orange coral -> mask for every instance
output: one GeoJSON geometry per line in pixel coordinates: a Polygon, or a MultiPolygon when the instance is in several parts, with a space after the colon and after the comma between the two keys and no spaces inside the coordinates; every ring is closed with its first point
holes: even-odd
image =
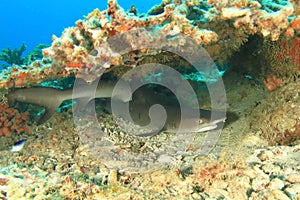
{"type": "Polygon", "coordinates": [[[270,91],[272,91],[276,89],[279,83],[280,84],[282,83],[282,79],[277,79],[277,76],[275,75],[273,75],[264,80],[264,84],[266,88],[270,91]]]}
{"type": "Polygon", "coordinates": [[[65,65],[66,67],[75,68],[81,68],[85,65],[82,63],[66,63],[65,65]]]}
{"type": "Polygon", "coordinates": [[[298,17],[294,19],[291,23],[291,27],[294,28],[299,29],[300,27],[300,18],[298,17]]]}
{"type": "Polygon", "coordinates": [[[26,84],[28,80],[29,76],[29,73],[28,72],[20,71],[19,73],[19,69],[17,67],[12,70],[12,74],[11,76],[14,80],[15,86],[20,87],[26,84]]]}
{"type": "Polygon", "coordinates": [[[30,124],[29,118],[29,114],[28,112],[24,112],[20,113],[16,108],[12,108],[6,103],[1,103],[0,106],[0,136],[4,136],[2,135],[9,136],[15,134],[28,133],[28,128],[26,127],[30,124]]]}
{"type": "Polygon", "coordinates": [[[121,33],[123,33],[131,29],[132,27],[128,25],[119,25],[121,26],[117,26],[116,29],[121,33]]]}

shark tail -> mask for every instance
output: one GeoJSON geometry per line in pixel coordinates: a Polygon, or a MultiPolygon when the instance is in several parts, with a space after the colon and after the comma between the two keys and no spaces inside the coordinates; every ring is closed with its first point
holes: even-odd
{"type": "Polygon", "coordinates": [[[48,120],[53,116],[57,109],[62,103],[62,102],[67,99],[62,99],[63,95],[63,91],[58,89],[53,89],[50,94],[43,97],[44,99],[43,103],[39,104],[45,108],[45,112],[44,113],[40,118],[37,123],[37,125],[40,125],[44,123],[48,120]]]}
{"type": "Polygon", "coordinates": [[[31,87],[33,88],[29,88],[17,89],[8,93],[6,96],[8,100],[9,105],[11,106],[17,101],[25,103],[30,103],[35,104],[41,106],[45,108],[45,112],[44,113],[40,118],[37,123],[37,125],[39,125],[47,121],[56,111],[56,110],[61,104],[65,99],[63,99],[65,95],[64,95],[62,90],[51,88],[47,88],[31,87]]]}
{"type": "Polygon", "coordinates": [[[53,116],[53,115],[56,111],[56,109],[60,106],[62,102],[57,102],[59,101],[53,103],[53,104],[45,106],[45,111],[44,113],[40,118],[37,123],[37,125],[40,125],[44,123],[53,116]]]}
{"type": "Polygon", "coordinates": [[[12,106],[16,101],[16,95],[15,97],[14,92],[11,92],[6,95],[6,96],[9,106],[12,106]]]}

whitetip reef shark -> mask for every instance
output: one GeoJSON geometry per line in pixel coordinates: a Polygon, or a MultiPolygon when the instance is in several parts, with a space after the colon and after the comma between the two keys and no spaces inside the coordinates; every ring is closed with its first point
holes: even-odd
{"type": "MultiPolygon", "coordinates": [[[[73,88],[64,90],[54,88],[37,86],[37,87],[15,89],[7,94],[7,98],[10,105],[16,101],[20,102],[33,104],[41,106],[46,109],[44,114],[39,120],[37,124],[38,125],[42,124],[48,120],[55,112],[57,108],[61,105],[63,101],[71,99],[81,100],[87,104],[91,100],[95,98],[111,98],[112,94],[116,81],[101,81],[98,83],[96,80],[93,84],[98,84],[96,87],[96,91],[92,91],[93,86],[85,84],[80,85],[80,87],[76,87],[76,92],[74,92],[73,88]]],[[[131,100],[131,91],[126,86],[120,90],[122,94],[117,94],[117,98],[122,101],[127,102],[131,100]]],[[[123,85],[126,85],[125,81],[123,85]]]]}
{"type": "MultiPolygon", "coordinates": [[[[167,132],[176,132],[179,128],[181,120],[184,120],[183,126],[181,131],[186,132],[203,132],[212,130],[222,126],[226,119],[226,113],[221,111],[214,110],[214,116],[212,116],[212,110],[200,109],[197,111],[200,112],[200,118],[197,118],[185,116],[186,118],[182,119],[181,113],[180,106],[176,99],[171,96],[157,93],[153,89],[142,87],[133,93],[132,99],[129,103],[129,111],[131,118],[135,124],[143,127],[149,125],[151,120],[149,116],[149,111],[151,106],[157,104],[161,105],[166,111],[167,118],[165,123],[160,132],[162,131],[167,132]],[[214,117],[214,119],[211,118],[214,117]]],[[[159,128],[154,121],[154,127],[148,127],[153,130],[153,132],[145,133],[138,133],[132,134],[141,137],[150,137],[156,135],[159,128]]],[[[188,110],[194,112],[198,110],[192,108],[188,110]]],[[[159,121],[162,119],[155,119],[158,120],[159,121]]],[[[126,120],[126,114],[125,117],[126,120]]]]}
{"type": "MultiPolygon", "coordinates": [[[[40,125],[47,121],[53,114],[63,101],[70,99],[76,99],[83,100],[87,102],[96,98],[111,98],[116,82],[110,81],[99,81],[95,94],[91,96],[91,92],[88,85],[85,85],[78,89],[75,94],[72,89],[63,90],[45,87],[36,87],[16,89],[8,93],[7,97],[10,104],[15,101],[34,104],[42,106],[46,108],[45,114],[40,119],[37,124],[40,125]]],[[[172,104],[169,103],[166,97],[159,96],[149,93],[149,90],[141,90],[133,101],[133,96],[131,91],[128,91],[125,86],[124,90],[119,90],[123,94],[117,94],[117,99],[123,102],[132,102],[133,107],[130,111],[130,114],[136,125],[145,126],[150,120],[148,113],[149,105],[155,103],[161,104],[167,109],[167,120],[162,130],[171,132],[177,129],[181,119],[180,114],[180,109],[172,104]],[[143,99],[147,99],[146,103],[143,99]]],[[[219,124],[225,122],[226,116],[223,112],[213,111],[220,114],[216,119],[211,119],[211,115],[212,111],[200,109],[200,114],[200,119],[187,119],[184,120],[195,120],[202,121],[203,118],[205,122],[199,126],[197,130],[191,129],[192,132],[205,132],[217,128],[219,124]]],[[[154,134],[150,133],[149,134],[139,135],[137,136],[146,137],[151,136],[154,134]]]]}

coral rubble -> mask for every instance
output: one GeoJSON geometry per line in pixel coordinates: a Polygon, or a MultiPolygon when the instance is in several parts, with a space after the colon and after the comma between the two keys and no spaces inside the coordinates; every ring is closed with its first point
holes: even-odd
{"type": "Polygon", "coordinates": [[[278,40],[280,35],[292,37],[300,32],[299,18],[296,14],[298,6],[288,1],[278,1],[279,3],[268,1],[199,1],[191,0],[187,1],[175,0],[164,1],[159,5],[153,7],[146,16],[132,13],[132,11],[126,12],[118,5],[116,0],[108,0],[108,8],[102,11],[96,9],[85,17],[85,19],[77,21],[74,27],[66,28],[60,37],[53,36],[51,47],[43,49],[43,59],[33,61],[27,65],[13,65],[7,69],[2,71],[0,85],[5,88],[20,87],[27,87],[48,80],[73,76],[82,72],[90,75],[85,76],[86,81],[93,81],[104,72],[124,69],[119,67],[129,67],[135,67],[142,59],[154,53],[147,49],[144,43],[163,48],[165,44],[161,39],[155,38],[155,32],[165,37],[174,36],[180,33],[190,37],[207,50],[215,61],[222,64],[247,41],[250,35],[256,34],[274,41],[278,40]],[[109,39],[139,28],[147,29],[147,34],[142,33],[139,37],[129,37],[124,40],[130,49],[139,50],[137,54],[134,50],[129,56],[115,50],[115,45],[109,39]]]}

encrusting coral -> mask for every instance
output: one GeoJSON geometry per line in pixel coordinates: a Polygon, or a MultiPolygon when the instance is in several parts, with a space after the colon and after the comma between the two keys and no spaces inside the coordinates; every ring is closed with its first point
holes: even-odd
{"type": "Polygon", "coordinates": [[[75,27],[66,28],[60,37],[53,36],[51,47],[43,49],[43,59],[34,61],[27,65],[13,65],[6,70],[2,71],[0,85],[5,88],[20,87],[28,87],[49,80],[66,77],[75,76],[79,71],[90,75],[84,77],[88,82],[94,80],[104,72],[117,70],[122,71],[124,66],[128,67],[128,63],[132,63],[129,67],[135,67],[141,59],[154,53],[144,48],[143,43],[151,41],[151,45],[163,48],[167,45],[153,36],[157,32],[164,37],[173,36],[180,33],[189,36],[206,49],[217,63],[223,63],[247,41],[250,35],[256,34],[270,39],[275,42],[284,33],[286,37],[292,37],[300,32],[299,17],[295,15],[295,5],[287,1],[281,1],[277,3],[266,1],[217,1],[211,0],[207,1],[189,0],[184,1],[178,0],[167,0],[152,8],[147,15],[137,16],[131,12],[126,12],[118,5],[116,0],[108,0],[108,9],[101,11],[97,8],[83,20],[78,20],[75,27]],[[136,29],[146,27],[149,34],[140,35],[138,42],[132,37],[125,40],[128,46],[132,49],[139,47],[139,53],[131,52],[134,56],[123,55],[115,51],[112,45],[107,41],[111,38],[136,29]]]}

